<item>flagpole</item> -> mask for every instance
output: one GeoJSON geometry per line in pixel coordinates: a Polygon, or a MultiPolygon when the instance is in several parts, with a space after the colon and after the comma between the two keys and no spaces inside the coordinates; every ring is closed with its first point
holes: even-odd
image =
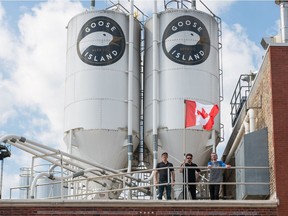
{"type": "Polygon", "coordinates": [[[182,188],[183,192],[182,190],[183,196],[183,200],[185,200],[187,196],[188,199],[187,193],[187,189],[188,189],[186,180],[188,180],[185,166],[186,147],[186,100],[184,100],[184,126],[182,142],[183,142],[182,146],[183,150],[184,165],[183,166],[184,170],[183,168],[183,179],[184,177],[183,182],[185,183],[182,188]]]}
{"type": "Polygon", "coordinates": [[[183,140],[182,138],[183,142],[183,146],[182,144],[184,158],[185,160],[186,148],[186,100],[184,100],[184,125],[183,136],[183,140]]]}

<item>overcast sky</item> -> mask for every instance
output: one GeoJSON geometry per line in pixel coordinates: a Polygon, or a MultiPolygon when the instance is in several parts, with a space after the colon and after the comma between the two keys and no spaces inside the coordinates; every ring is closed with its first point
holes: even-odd
{"type": "MultiPolygon", "coordinates": [[[[86,1],[53,0],[49,1],[0,1],[0,136],[6,134],[17,134],[53,147],[66,150],[63,140],[63,123],[65,70],[66,60],[66,26],[71,18],[89,8],[90,2],[86,1]]],[[[280,8],[272,1],[241,1],[225,0],[221,1],[213,0],[202,1],[218,16],[222,19],[222,29],[224,85],[224,101],[221,105],[221,116],[222,122],[225,126],[225,141],[219,145],[219,151],[222,151],[231,132],[230,103],[231,96],[240,74],[246,74],[252,71],[257,71],[261,63],[264,51],[260,44],[261,38],[278,35],[279,27],[280,8]]],[[[4,165],[3,190],[3,198],[8,197],[8,187],[19,185],[19,168],[25,164],[29,166],[31,162],[23,152],[12,149],[12,157],[5,160],[4,165]]],[[[134,0],[135,4],[149,15],[153,5],[152,0],[134,0]]],[[[104,9],[109,1],[96,1],[96,9],[104,9]]],[[[205,10],[201,4],[197,0],[197,9],[205,10]]],[[[163,1],[159,1],[159,10],[162,10],[163,1]]],[[[121,1],[123,5],[127,5],[126,1],[121,1]]]]}

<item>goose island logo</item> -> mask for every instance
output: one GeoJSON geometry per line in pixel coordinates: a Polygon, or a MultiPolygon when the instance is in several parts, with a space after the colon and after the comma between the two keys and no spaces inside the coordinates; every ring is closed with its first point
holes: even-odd
{"type": "Polygon", "coordinates": [[[163,35],[162,43],[162,47],[165,54],[169,59],[177,63],[185,65],[195,65],[203,63],[208,57],[210,52],[210,38],[207,30],[203,23],[198,19],[192,16],[182,16],[173,20],[166,28],[163,35]]]}
{"type": "Polygon", "coordinates": [[[125,50],[125,38],[122,30],[116,22],[110,18],[102,16],[98,16],[100,17],[95,17],[86,22],[81,29],[78,35],[77,42],[77,51],[78,55],[82,61],[90,65],[98,66],[102,66],[112,64],[118,61],[122,56],[125,50]]]}

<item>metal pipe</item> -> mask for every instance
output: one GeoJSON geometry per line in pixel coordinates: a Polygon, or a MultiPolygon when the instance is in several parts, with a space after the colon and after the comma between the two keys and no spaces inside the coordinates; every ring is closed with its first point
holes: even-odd
{"type": "Polygon", "coordinates": [[[245,118],[243,123],[244,127],[244,131],[246,135],[247,134],[250,132],[249,123],[247,118],[245,118]]]}
{"type": "Polygon", "coordinates": [[[72,147],[73,133],[73,129],[69,130],[69,138],[68,149],[68,153],[71,154],[72,154],[72,147]]]}
{"type": "Polygon", "coordinates": [[[250,127],[249,126],[250,132],[250,133],[255,131],[255,118],[254,109],[250,109],[248,110],[249,120],[249,125],[250,127]]]}
{"type": "Polygon", "coordinates": [[[287,43],[288,41],[288,28],[287,24],[288,16],[288,2],[286,1],[281,1],[280,6],[280,25],[281,37],[282,43],[287,43]]]}
{"type": "Polygon", "coordinates": [[[141,69],[141,82],[140,105],[140,126],[139,124],[140,132],[140,139],[138,155],[139,155],[138,164],[139,167],[143,167],[145,166],[144,161],[144,119],[144,108],[143,87],[143,72],[141,69]]]}
{"type": "Polygon", "coordinates": [[[144,144],[143,131],[144,127],[143,129],[143,120],[139,120],[142,122],[140,126],[140,138],[139,149],[138,153],[139,159],[138,158],[139,165],[137,166],[145,166],[144,161],[144,144]]]}
{"type": "MultiPolygon", "coordinates": [[[[25,143],[19,142],[21,143],[16,143],[21,139],[26,139],[19,136],[15,135],[5,135],[0,137],[0,143],[4,141],[6,141],[10,144],[14,146],[39,157],[43,157],[43,154],[53,158],[57,160],[58,161],[54,161],[48,158],[44,158],[49,162],[57,164],[58,166],[62,166],[61,165],[58,160],[62,159],[57,155],[61,153],[64,156],[69,158],[70,159],[68,160],[64,158],[63,159],[64,162],[68,163],[73,166],[78,167],[82,169],[85,169],[85,167],[81,166],[80,163],[74,163],[73,160],[69,160],[73,159],[77,161],[85,163],[88,165],[102,169],[112,173],[120,174],[121,172],[118,171],[107,167],[97,163],[86,160],[83,159],[67,153],[63,152],[60,151],[47,146],[48,145],[43,145],[27,139],[26,140],[25,143]],[[10,141],[13,139],[14,142],[10,141]],[[47,152],[47,150],[49,151],[51,152],[47,152]],[[34,151],[38,151],[38,153],[36,152],[34,151]]],[[[129,175],[127,177],[137,181],[140,179],[134,178],[135,177],[129,175]]],[[[68,170],[74,171],[73,170],[65,165],[62,165],[68,170]]]]}
{"type": "Polygon", "coordinates": [[[35,191],[34,193],[36,185],[36,184],[39,178],[40,180],[40,178],[45,176],[48,177],[51,175],[48,173],[40,173],[40,174],[36,176],[33,180],[31,184],[30,197],[32,199],[36,198],[35,197],[35,193],[34,195],[35,191]]]}
{"type": "MultiPolygon", "coordinates": [[[[58,177],[53,175],[53,170],[59,165],[55,165],[55,163],[49,170],[47,173],[41,173],[34,178],[31,184],[30,198],[33,199],[35,198],[35,190],[36,184],[39,179],[43,177],[46,177],[52,180],[62,181],[61,182],[62,186],[60,187],[63,188],[63,180],[71,178],[79,177],[80,176],[84,176],[84,174],[89,172],[96,171],[102,171],[97,168],[93,167],[94,168],[88,168],[69,175],[63,176],[63,172],[61,172],[61,177],[58,177]]],[[[108,186],[98,181],[93,181],[98,183],[102,186],[105,187],[108,186]]],[[[61,194],[62,200],[63,198],[63,192],[62,190],[61,194]]]]}
{"type": "MultiPolygon", "coordinates": [[[[153,76],[153,134],[152,138],[153,146],[153,168],[155,169],[157,164],[158,154],[158,130],[157,126],[158,112],[158,97],[157,99],[158,93],[158,73],[159,69],[158,46],[158,39],[157,34],[158,30],[158,26],[157,5],[157,0],[154,0],[153,15],[153,46],[152,44],[153,52],[153,60],[152,64],[153,76]]],[[[154,187],[153,195],[153,199],[156,199],[156,188],[154,187]]],[[[151,177],[152,179],[152,174],[151,177]]]]}
{"type": "Polygon", "coordinates": [[[134,0],[131,0],[130,3],[129,27],[129,38],[128,47],[129,51],[128,64],[128,167],[127,172],[130,173],[131,171],[132,164],[133,144],[133,120],[132,122],[133,116],[132,117],[133,111],[133,70],[134,58],[133,54],[134,34],[134,0]]]}
{"type": "Polygon", "coordinates": [[[157,0],[154,0],[153,19],[153,64],[152,62],[153,68],[153,118],[153,135],[152,139],[153,145],[153,168],[156,168],[157,161],[158,147],[158,130],[157,126],[158,126],[157,122],[158,116],[158,89],[158,85],[159,73],[158,75],[159,69],[159,58],[158,53],[159,55],[158,48],[158,33],[157,35],[158,30],[158,26],[157,5],[157,0]]]}

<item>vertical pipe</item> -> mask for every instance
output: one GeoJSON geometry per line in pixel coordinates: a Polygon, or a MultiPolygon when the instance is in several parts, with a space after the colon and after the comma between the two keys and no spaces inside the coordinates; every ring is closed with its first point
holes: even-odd
{"type": "Polygon", "coordinates": [[[282,43],[287,43],[288,41],[288,28],[287,24],[288,16],[288,2],[284,1],[283,0],[280,4],[280,21],[281,37],[282,43]]]}
{"type": "Polygon", "coordinates": [[[62,201],[64,198],[64,185],[63,180],[64,182],[63,178],[64,180],[63,175],[64,172],[63,167],[63,155],[61,151],[60,154],[61,160],[60,161],[61,165],[61,169],[60,167],[61,171],[61,180],[60,184],[61,186],[61,190],[60,192],[61,194],[60,193],[61,197],[62,201]]]}
{"type": "Polygon", "coordinates": [[[158,142],[158,133],[157,129],[158,115],[158,85],[159,73],[158,75],[159,67],[158,44],[158,26],[157,5],[157,0],[154,0],[153,17],[153,64],[152,62],[153,68],[152,67],[153,73],[153,136],[152,140],[153,144],[153,156],[154,154],[153,161],[154,168],[155,168],[157,163],[158,142]]]}
{"type": "MultiPolygon", "coordinates": [[[[35,169],[34,171],[35,165],[35,158],[33,155],[31,164],[30,175],[29,186],[30,186],[29,190],[28,190],[31,195],[32,186],[32,183],[34,179],[34,173],[35,169]]],[[[33,195],[34,197],[34,194],[33,195]]]]}
{"type": "MultiPolygon", "coordinates": [[[[127,150],[128,154],[128,167],[127,172],[130,173],[131,171],[132,166],[133,146],[133,123],[132,119],[133,109],[133,60],[134,62],[133,53],[133,48],[134,40],[133,42],[134,28],[134,0],[131,0],[130,3],[129,27],[129,31],[128,54],[129,55],[128,60],[128,140],[127,138],[128,146],[127,150]]],[[[128,199],[132,199],[131,191],[130,189],[128,192],[128,199]]]]}
{"type": "Polygon", "coordinates": [[[139,162],[138,166],[144,166],[144,135],[143,112],[144,108],[143,103],[144,98],[143,97],[143,73],[141,70],[141,82],[140,105],[141,103],[140,108],[140,137],[139,152],[139,157],[138,162],[139,162]]]}
{"type": "Polygon", "coordinates": [[[213,129],[211,132],[211,139],[213,143],[212,150],[212,152],[218,153],[216,151],[217,142],[216,144],[216,131],[213,129]]]}
{"type": "Polygon", "coordinates": [[[67,148],[69,149],[67,149],[69,154],[72,154],[72,145],[73,133],[73,129],[69,130],[69,140],[67,148]]]}
{"type": "Polygon", "coordinates": [[[250,132],[254,132],[255,130],[255,117],[254,110],[253,109],[249,109],[248,113],[249,115],[249,121],[250,127],[249,125],[250,132]]]}
{"type": "MultiPolygon", "coordinates": [[[[72,129],[70,130],[69,131],[69,135],[68,148],[67,146],[68,150],[68,154],[72,154],[72,145],[73,133],[73,129],[72,129]]],[[[72,188],[73,183],[71,182],[68,183],[68,188],[72,188]]],[[[72,195],[70,194],[73,193],[72,191],[68,189],[68,195],[72,195]]],[[[69,174],[72,174],[72,172],[69,172],[69,174]]],[[[76,185],[76,182],[75,183],[76,185]]],[[[74,189],[73,190],[74,192],[74,189]]]]}
{"type": "MultiPolygon", "coordinates": [[[[153,17],[153,43],[152,47],[153,49],[153,60],[152,64],[153,76],[153,134],[152,138],[153,148],[153,168],[155,169],[156,168],[158,157],[157,159],[158,149],[158,137],[157,126],[158,112],[157,114],[158,108],[158,102],[157,98],[158,94],[158,66],[159,62],[158,57],[158,39],[157,34],[158,30],[158,26],[157,5],[157,0],[154,0],[153,14],[152,19],[153,17]]],[[[156,189],[154,186],[153,193],[153,199],[156,199],[156,189]]]]}
{"type": "Polygon", "coordinates": [[[133,131],[132,119],[133,107],[133,65],[134,61],[133,54],[133,48],[134,40],[133,42],[134,28],[134,0],[131,0],[130,3],[129,27],[129,38],[128,47],[129,51],[128,68],[128,168],[127,172],[131,172],[132,163],[133,143],[133,139],[132,135],[133,131]]]}

